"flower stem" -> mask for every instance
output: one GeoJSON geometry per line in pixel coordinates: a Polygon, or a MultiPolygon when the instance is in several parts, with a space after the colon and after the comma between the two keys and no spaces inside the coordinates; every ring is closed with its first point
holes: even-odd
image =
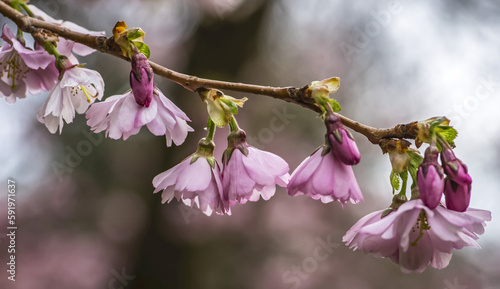
{"type": "Polygon", "coordinates": [[[451,151],[452,147],[451,146],[446,139],[439,134],[436,134],[437,138],[437,143],[441,146],[443,150],[446,149],[450,149],[451,151]]]}
{"type": "Polygon", "coordinates": [[[35,17],[35,16],[30,9],[26,4],[27,3],[21,2],[19,3],[21,4],[19,4],[26,13],[31,17],[35,17]]]}
{"type": "Polygon", "coordinates": [[[45,42],[44,44],[44,48],[49,54],[53,55],[57,58],[60,58],[61,56],[61,55],[55,45],[51,42],[45,42]]]}
{"type": "Polygon", "coordinates": [[[18,0],[14,0],[9,2],[8,3],[12,8],[17,10],[17,11],[21,12],[20,1],[18,0]]]}
{"type": "Polygon", "coordinates": [[[215,132],[216,127],[215,124],[209,116],[207,125],[208,133],[205,139],[208,141],[213,141],[213,139],[215,132]]]}
{"type": "Polygon", "coordinates": [[[399,174],[402,180],[401,190],[399,194],[399,195],[404,196],[406,196],[406,192],[408,176],[408,170],[406,170],[399,174]]]}
{"type": "Polygon", "coordinates": [[[240,130],[240,129],[235,118],[234,119],[234,115],[231,119],[231,121],[229,123],[230,128],[231,132],[236,132],[234,131],[240,130]]]}
{"type": "Polygon", "coordinates": [[[18,28],[17,31],[16,37],[24,46],[25,44],[25,42],[23,32],[22,30],[18,28]]]}

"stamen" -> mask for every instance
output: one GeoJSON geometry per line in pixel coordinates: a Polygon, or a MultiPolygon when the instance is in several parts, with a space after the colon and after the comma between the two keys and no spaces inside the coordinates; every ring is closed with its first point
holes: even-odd
{"type": "MultiPolygon", "coordinates": [[[[86,97],[88,103],[91,103],[91,99],[89,98],[95,98],[99,96],[99,94],[98,92],[94,95],[86,88],[82,85],[79,85],[80,89],[82,90],[86,97]]],[[[89,84],[94,88],[95,90],[95,86],[94,84],[89,84]]]]}
{"type": "Polygon", "coordinates": [[[428,230],[431,228],[428,224],[428,222],[425,211],[423,210],[421,210],[421,212],[419,216],[416,224],[412,229],[414,233],[415,231],[415,226],[419,230],[419,234],[415,241],[411,243],[412,246],[416,246],[418,241],[419,240],[423,237],[424,233],[424,230],[428,230]]]}

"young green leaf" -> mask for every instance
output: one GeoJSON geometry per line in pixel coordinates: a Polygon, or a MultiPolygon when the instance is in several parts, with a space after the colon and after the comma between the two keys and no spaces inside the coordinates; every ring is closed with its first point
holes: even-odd
{"type": "Polygon", "coordinates": [[[219,100],[228,106],[231,112],[231,113],[236,114],[238,113],[238,105],[234,102],[229,99],[224,98],[220,98],[219,100]]]}
{"type": "Polygon", "coordinates": [[[150,50],[147,44],[143,43],[145,42],[132,41],[133,44],[138,48],[139,52],[143,53],[148,59],[150,56],[150,50]]]}
{"type": "Polygon", "coordinates": [[[400,178],[399,174],[398,174],[393,171],[391,171],[390,178],[391,185],[393,189],[393,194],[395,194],[395,191],[399,190],[400,186],[400,178]]]}
{"type": "Polygon", "coordinates": [[[137,40],[142,42],[143,38],[144,38],[144,34],[145,34],[143,30],[139,28],[132,28],[127,31],[127,36],[128,40],[132,41],[133,40],[137,40]]]}
{"type": "Polygon", "coordinates": [[[407,152],[410,157],[410,163],[408,167],[408,171],[412,179],[413,183],[411,187],[413,188],[416,185],[417,181],[417,176],[418,168],[422,162],[424,158],[417,153],[412,151],[409,151],[407,152]]]}
{"type": "Polygon", "coordinates": [[[341,106],[340,105],[337,101],[333,99],[329,99],[328,101],[333,111],[333,112],[337,112],[341,110],[341,106]]]}
{"type": "Polygon", "coordinates": [[[453,147],[455,147],[454,140],[457,136],[458,134],[456,130],[452,127],[448,126],[438,126],[435,128],[435,132],[443,138],[453,147]]]}

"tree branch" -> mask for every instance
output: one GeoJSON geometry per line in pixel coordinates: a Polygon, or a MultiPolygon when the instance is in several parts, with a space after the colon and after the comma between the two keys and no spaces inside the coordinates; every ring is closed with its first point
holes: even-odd
{"type": "MultiPolygon", "coordinates": [[[[307,96],[305,92],[308,86],[302,88],[261,86],[257,85],[221,81],[201,78],[177,72],[162,66],[149,60],[155,74],[171,80],[177,83],[190,91],[197,92],[204,89],[214,89],[227,90],[260,95],[268,96],[285,101],[297,104],[317,112],[321,112],[320,108],[315,104],[313,99],[307,96]]],[[[10,0],[2,0],[0,3],[0,13],[12,20],[21,30],[32,35],[37,42],[41,42],[50,41],[54,34],[59,36],[82,44],[104,53],[110,54],[116,57],[129,61],[122,53],[119,47],[115,43],[113,37],[108,38],[101,36],[94,36],[73,31],[56,24],[52,24],[39,19],[30,17],[10,7],[10,0]]],[[[350,119],[342,115],[338,115],[344,125],[365,136],[371,143],[379,145],[380,140],[387,138],[407,138],[414,139],[417,135],[415,122],[404,124],[399,124],[392,128],[382,129],[371,127],[350,119]]]]}

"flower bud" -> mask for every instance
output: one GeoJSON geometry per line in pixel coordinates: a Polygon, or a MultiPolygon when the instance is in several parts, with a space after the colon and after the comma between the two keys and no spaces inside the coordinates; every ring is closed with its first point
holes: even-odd
{"type": "Polygon", "coordinates": [[[444,182],[442,169],[440,165],[438,164],[437,159],[438,152],[437,148],[434,144],[430,144],[432,145],[426,150],[423,162],[418,170],[417,177],[417,183],[420,195],[420,197],[425,205],[431,209],[435,208],[439,205],[443,192],[444,186],[444,182]]]}
{"type": "Polygon", "coordinates": [[[136,103],[141,106],[149,107],[150,104],[153,97],[153,91],[154,87],[153,78],[153,71],[145,55],[141,53],[136,53],[132,58],[132,69],[130,75],[130,83],[136,103]]]}
{"type": "Polygon", "coordinates": [[[441,161],[443,165],[443,169],[447,176],[455,182],[461,185],[469,185],[473,182],[468,172],[467,166],[460,161],[455,155],[451,149],[443,149],[441,156],[441,161]]]}
{"type": "Polygon", "coordinates": [[[448,209],[460,212],[464,212],[468,207],[470,202],[471,194],[471,184],[461,185],[455,182],[451,178],[446,178],[444,194],[445,194],[446,206],[448,209]]]}
{"type": "Polygon", "coordinates": [[[343,126],[339,118],[332,113],[329,113],[325,120],[325,124],[327,128],[327,132],[326,134],[327,140],[332,148],[334,155],[341,160],[344,164],[349,165],[355,165],[359,163],[360,159],[360,154],[356,144],[352,136],[343,126]]]}
{"type": "Polygon", "coordinates": [[[237,149],[241,151],[241,152],[244,156],[248,156],[248,148],[249,146],[246,140],[247,140],[245,131],[239,129],[235,131],[234,131],[229,134],[227,138],[228,140],[228,146],[223,155],[223,163],[227,164],[229,161],[231,157],[234,150],[237,149]]]}
{"type": "Polygon", "coordinates": [[[56,67],[59,72],[59,76],[61,79],[64,72],[78,65],[72,64],[70,60],[65,56],[63,55],[58,56],[60,57],[56,57],[55,64],[56,67]]]}

